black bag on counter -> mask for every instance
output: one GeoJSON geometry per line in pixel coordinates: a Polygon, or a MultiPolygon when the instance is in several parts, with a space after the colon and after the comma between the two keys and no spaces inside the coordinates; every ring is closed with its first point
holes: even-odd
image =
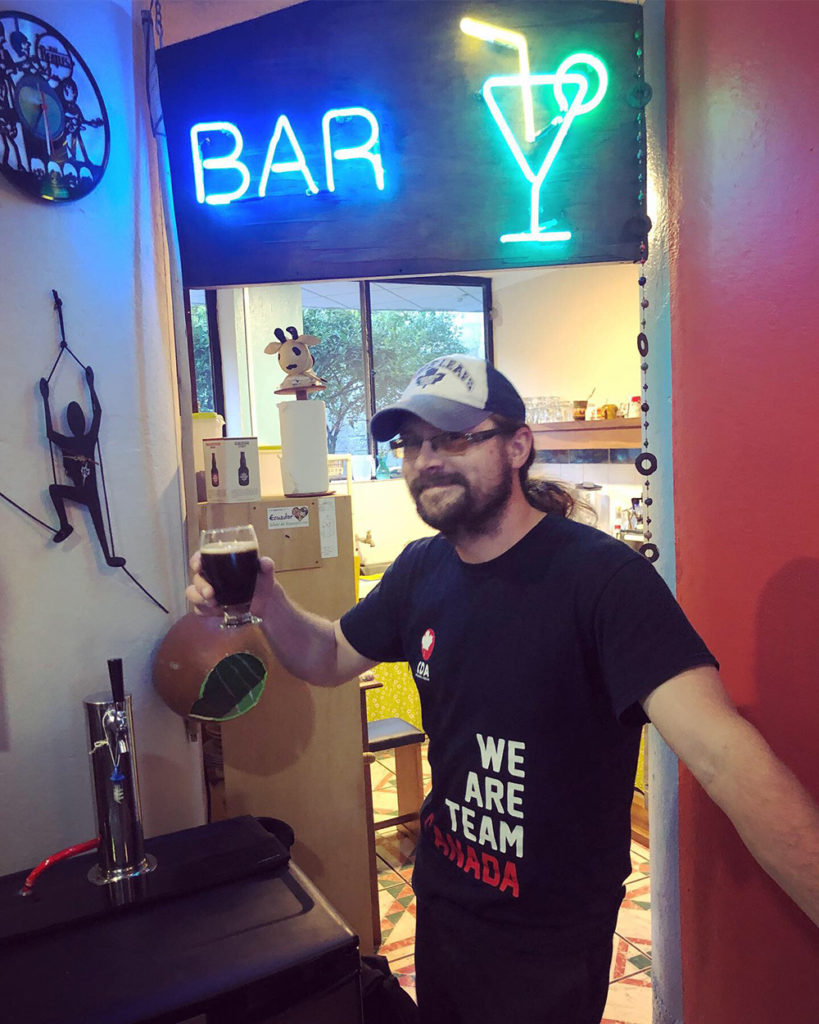
{"type": "Polygon", "coordinates": [[[402,988],[398,979],[391,971],[386,957],[379,955],[361,956],[361,982],[364,1024],[418,1024],[419,1019],[417,1006],[410,995],[402,988]]]}

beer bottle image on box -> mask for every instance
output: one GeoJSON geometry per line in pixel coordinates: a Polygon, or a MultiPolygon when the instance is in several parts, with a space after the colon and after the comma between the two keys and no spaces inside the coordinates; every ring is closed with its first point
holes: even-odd
{"type": "Polygon", "coordinates": [[[240,454],[240,463],[238,471],[238,482],[240,486],[248,486],[250,481],[250,476],[248,467],[246,463],[246,457],[245,452],[241,451],[240,454]]]}
{"type": "Polygon", "coordinates": [[[214,452],[212,452],[211,471],[211,483],[214,488],[219,488],[219,474],[214,452]]]}

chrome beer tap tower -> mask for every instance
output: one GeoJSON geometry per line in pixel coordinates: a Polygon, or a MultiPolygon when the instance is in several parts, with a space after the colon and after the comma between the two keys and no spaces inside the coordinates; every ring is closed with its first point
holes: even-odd
{"type": "Polygon", "coordinates": [[[122,889],[123,903],[128,899],[128,884],[117,886],[112,883],[121,883],[152,871],[156,866],[156,859],[150,854],[145,854],[135,753],[131,695],[125,695],[121,659],[112,659],[107,661],[112,694],[96,693],[84,699],[90,745],[89,750],[99,837],[98,862],[88,873],[89,880],[97,885],[111,885],[112,891],[122,889]]]}

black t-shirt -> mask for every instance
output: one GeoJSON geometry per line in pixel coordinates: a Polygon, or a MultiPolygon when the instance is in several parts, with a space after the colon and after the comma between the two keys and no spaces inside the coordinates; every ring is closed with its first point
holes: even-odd
{"type": "Polygon", "coordinates": [[[646,719],[639,702],[660,684],[690,667],[716,663],[651,564],[628,547],[594,528],[548,515],[508,552],[486,563],[464,564],[450,543],[438,535],[409,544],[366,598],[341,618],[343,635],[360,654],[377,661],[408,661],[419,689],[433,788],[424,803],[413,883],[418,894],[446,898],[489,919],[548,929],[558,935],[579,937],[615,916],[629,870],[630,811],[641,727],[646,719]]]}

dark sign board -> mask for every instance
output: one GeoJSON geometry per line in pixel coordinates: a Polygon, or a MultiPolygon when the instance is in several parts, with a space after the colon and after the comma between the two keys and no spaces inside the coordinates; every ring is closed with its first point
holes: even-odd
{"type": "Polygon", "coordinates": [[[434,273],[637,259],[645,227],[645,159],[642,68],[642,11],[639,5],[617,2],[462,2],[458,0],[312,0],[160,50],[157,55],[184,279],[187,287],[434,273]]]}

